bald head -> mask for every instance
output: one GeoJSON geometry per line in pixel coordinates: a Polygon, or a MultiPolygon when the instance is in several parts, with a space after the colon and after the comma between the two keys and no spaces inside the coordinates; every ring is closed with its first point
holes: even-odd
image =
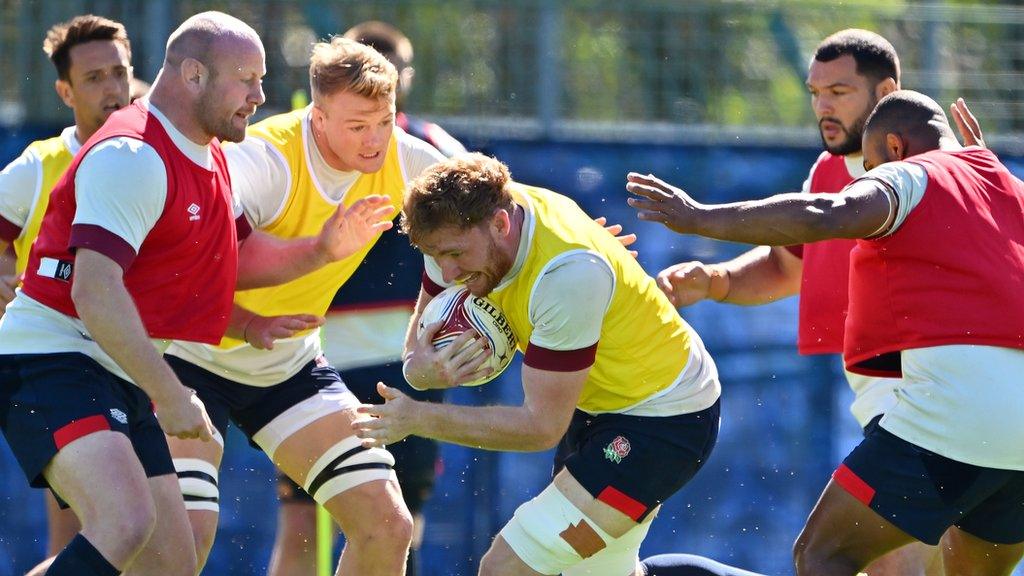
{"type": "Polygon", "coordinates": [[[194,15],[181,24],[170,36],[167,45],[165,66],[178,67],[187,59],[194,59],[208,66],[214,63],[217,53],[224,50],[230,51],[250,49],[254,48],[263,51],[262,43],[257,33],[246,23],[230,15],[214,11],[209,11],[194,15]]]}

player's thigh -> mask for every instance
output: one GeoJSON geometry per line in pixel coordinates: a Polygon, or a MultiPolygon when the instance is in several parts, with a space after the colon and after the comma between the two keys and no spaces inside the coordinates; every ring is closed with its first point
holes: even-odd
{"type": "MultiPolygon", "coordinates": [[[[344,384],[336,370],[322,362],[314,362],[288,381],[274,387],[265,400],[265,406],[259,419],[253,414],[243,415],[243,430],[250,429],[252,440],[269,455],[276,466],[298,484],[320,504],[337,502],[336,497],[350,490],[356,490],[387,511],[393,507],[395,498],[401,499],[393,468],[395,460],[387,450],[379,448],[365,448],[350,426],[357,419],[356,408],[360,403],[344,384]]],[[[335,518],[354,516],[345,510],[331,510],[335,518]]]]}
{"type": "Polygon", "coordinates": [[[624,576],[632,574],[637,564],[640,547],[656,514],[656,509],[639,523],[595,499],[564,469],[552,483],[536,497],[520,506],[501,532],[482,562],[481,572],[485,574],[515,574],[518,567],[528,566],[531,574],[584,574],[597,573],[624,576]]]}
{"type": "Polygon", "coordinates": [[[556,452],[555,470],[560,470],[553,482],[585,515],[598,521],[604,529],[618,536],[644,520],[662,502],[669,498],[696,475],[708,458],[717,440],[720,407],[717,402],[709,408],[693,413],[659,417],[642,417],[619,414],[604,414],[593,416],[577,410],[556,452]]]}
{"type": "MultiPolygon", "coordinates": [[[[973,510],[983,510],[986,502],[1000,494],[1011,478],[1011,472],[978,467],[946,458],[905,441],[880,427],[871,430],[837,470],[814,510],[797,545],[798,552],[811,551],[806,556],[816,558],[825,554],[865,563],[913,539],[935,546],[948,528],[969,518],[973,510]]],[[[1008,517],[1010,525],[1021,523],[1017,517],[1008,517]]],[[[994,519],[1003,517],[993,508],[994,519]]],[[[1024,537],[1017,527],[1015,534],[1024,537]]]]}
{"type": "Polygon", "coordinates": [[[551,485],[535,498],[519,507],[512,519],[501,531],[502,540],[534,571],[547,574],[571,571],[579,564],[587,570],[592,558],[617,574],[631,574],[636,564],[640,545],[660,504],[677,491],[697,473],[710,454],[717,440],[719,407],[717,402],[709,408],[694,413],[660,417],[641,417],[618,414],[590,415],[577,410],[556,454],[556,469],[560,468],[551,485]]]}
{"type": "Polygon", "coordinates": [[[945,574],[961,576],[998,576],[1011,574],[1024,553],[1024,544],[999,544],[980,539],[954,526],[944,534],[940,545],[945,574]]]}
{"type": "MultiPolygon", "coordinates": [[[[60,450],[45,469],[43,473],[48,483],[75,512],[86,528],[98,523],[115,525],[119,511],[131,511],[151,520],[155,513],[155,506],[144,470],[128,438],[122,433],[111,431],[101,431],[82,437],[60,450]]],[[[142,518],[139,522],[144,523],[149,520],[142,518]]]]}

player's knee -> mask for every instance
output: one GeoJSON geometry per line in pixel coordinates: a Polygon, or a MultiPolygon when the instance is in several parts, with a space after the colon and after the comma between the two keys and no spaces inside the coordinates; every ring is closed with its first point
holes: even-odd
{"type": "Polygon", "coordinates": [[[365,521],[347,525],[345,532],[346,539],[356,545],[364,547],[371,547],[378,550],[386,549],[391,550],[405,550],[409,548],[414,533],[413,519],[404,504],[385,497],[380,499],[381,505],[378,509],[382,511],[370,521],[365,521]]]}
{"type": "Polygon", "coordinates": [[[116,535],[118,543],[125,551],[140,551],[148,541],[156,526],[156,512],[154,503],[150,499],[142,502],[137,502],[122,507],[118,510],[109,512],[100,516],[94,524],[99,531],[105,532],[110,535],[116,535]]]}

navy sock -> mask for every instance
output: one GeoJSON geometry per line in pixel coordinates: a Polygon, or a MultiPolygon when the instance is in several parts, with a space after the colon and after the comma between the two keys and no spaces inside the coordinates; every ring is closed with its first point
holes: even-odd
{"type": "Polygon", "coordinates": [[[46,573],[47,576],[117,576],[122,573],[107,561],[102,555],[80,532],[72,540],[61,552],[56,558],[46,573]]]}
{"type": "Polygon", "coordinates": [[[664,554],[651,557],[642,561],[646,576],[763,576],[755,573],[725,565],[703,557],[686,554],[664,554]]]}

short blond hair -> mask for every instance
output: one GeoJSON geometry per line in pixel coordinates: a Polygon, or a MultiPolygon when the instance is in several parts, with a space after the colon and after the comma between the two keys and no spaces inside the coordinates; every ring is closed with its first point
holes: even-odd
{"type": "Polygon", "coordinates": [[[310,86],[314,101],[344,91],[350,92],[366,98],[376,99],[388,97],[395,94],[398,78],[397,70],[384,56],[369,46],[341,37],[333,37],[330,42],[318,42],[313,47],[310,63],[310,86]]]}

